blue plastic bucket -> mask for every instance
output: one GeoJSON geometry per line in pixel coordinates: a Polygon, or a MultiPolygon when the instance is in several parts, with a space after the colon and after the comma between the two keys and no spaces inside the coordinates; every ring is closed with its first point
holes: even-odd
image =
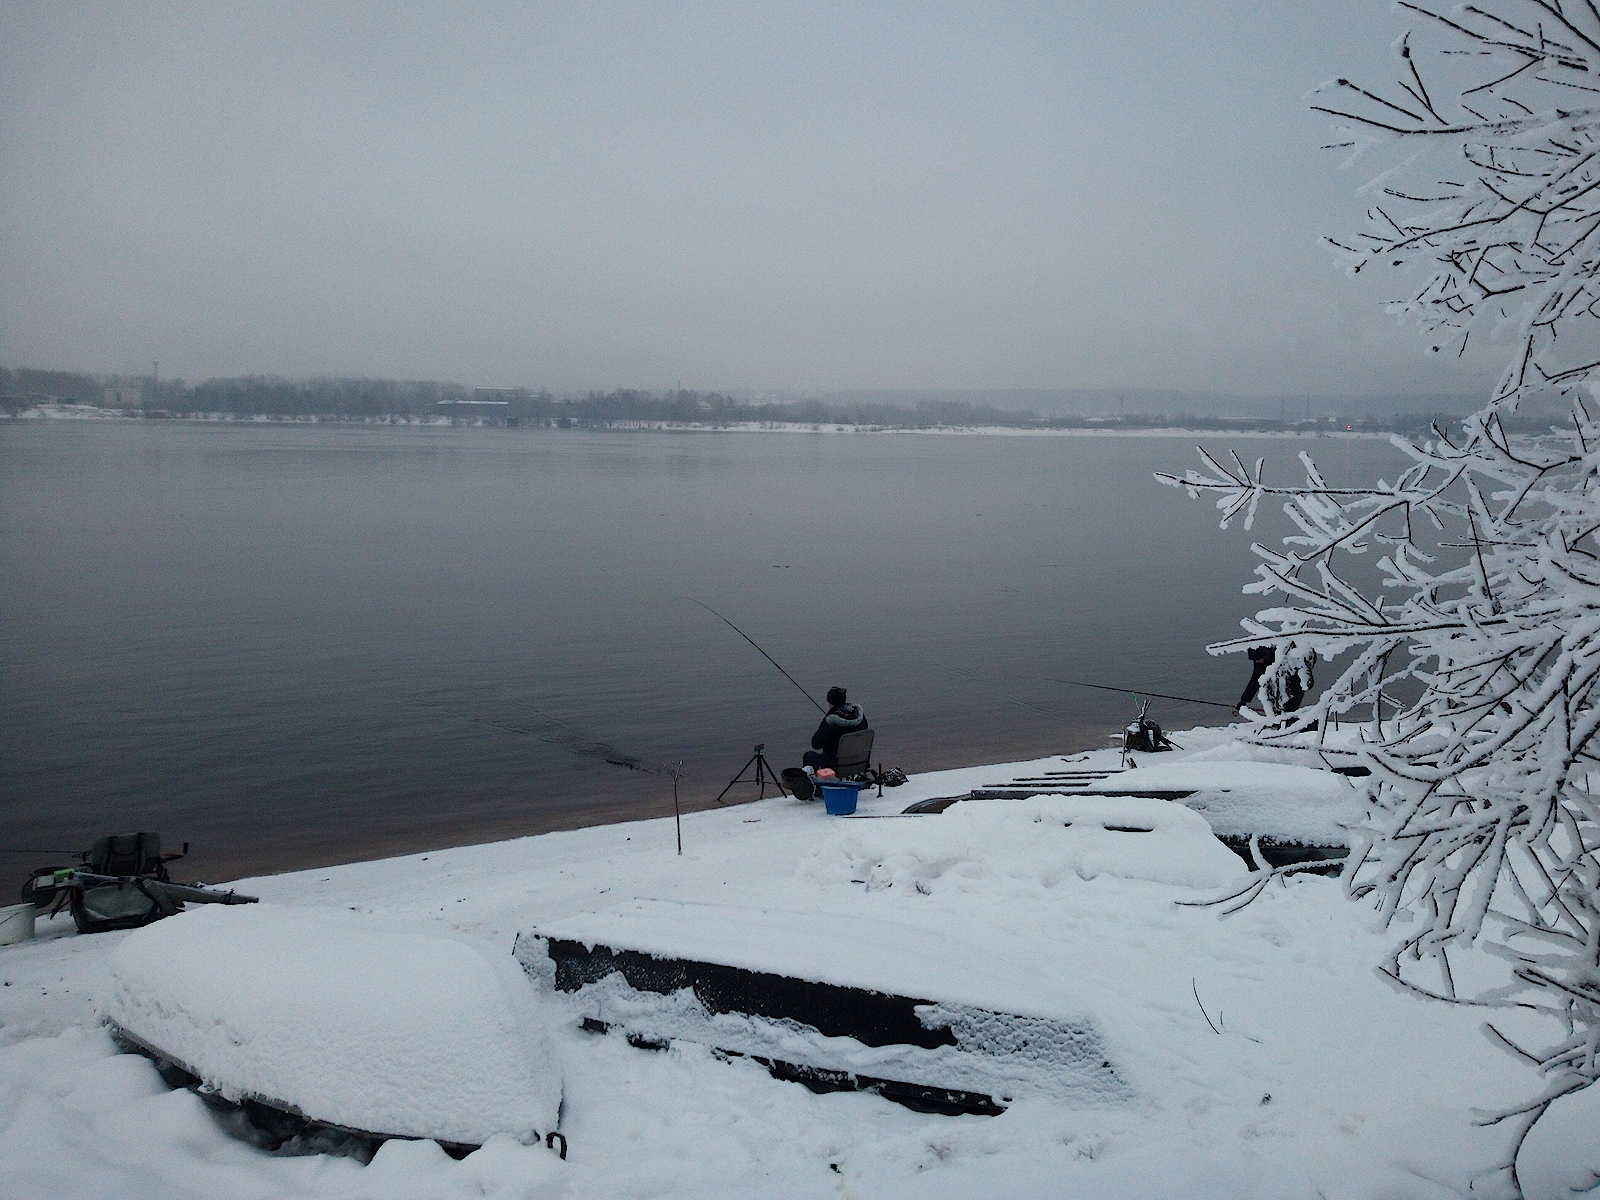
{"type": "Polygon", "coordinates": [[[850,815],[856,812],[858,792],[864,785],[857,783],[840,781],[819,784],[826,812],[831,815],[850,815]]]}

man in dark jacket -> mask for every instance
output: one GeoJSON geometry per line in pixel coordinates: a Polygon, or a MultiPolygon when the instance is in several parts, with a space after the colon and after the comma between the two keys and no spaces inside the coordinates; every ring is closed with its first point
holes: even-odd
{"type": "Polygon", "coordinates": [[[834,687],[827,692],[828,709],[811,740],[812,750],[803,756],[803,765],[816,768],[836,766],[839,740],[844,734],[868,728],[868,722],[859,706],[847,702],[846,688],[834,687]]]}
{"type": "Polygon", "coordinates": [[[1252,664],[1252,673],[1238,703],[1237,708],[1243,708],[1249,705],[1257,696],[1262,679],[1269,667],[1276,661],[1276,651],[1273,646],[1263,646],[1248,647],[1247,655],[1252,664]]]}
{"type": "MultiPolygon", "coordinates": [[[[1281,695],[1272,691],[1269,683],[1269,694],[1277,704],[1278,710],[1285,714],[1296,712],[1304,700],[1305,686],[1314,686],[1313,670],[1318,657],[1313,650],[1302,658],[1306,681],[1302,683],[1300,665],[1289,670],[1283,675],[1281,695]]],[[[1252,675],[1241,697],[1238,707],[1243,708],[1256,698],[1266,672],[1276,662],[1276,648],[1268,645],[1247,648],[1247,654],[1252,664],[1252,675]]],[[[1294,643],[1290,642],[1289,649],[1294,650],[1294,643]]]]}

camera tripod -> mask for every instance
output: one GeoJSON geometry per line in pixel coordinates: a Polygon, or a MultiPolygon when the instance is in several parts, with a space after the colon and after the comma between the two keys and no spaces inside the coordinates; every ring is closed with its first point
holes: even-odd
{"type": "Polygon", "coordinates": [[[780,795],[788,794],[777,772],[764,757],[764,743],[753,746],[752,756],[718,796],[715,802],[720,804],[726,795],[736,784],[752,784],[758,786],[758,798],[763,799],[768,781],[776,787],[780,795]],[[755,769],[754,777],[748,779],[744,778],[745,774],[753,765],[755,769]]]}

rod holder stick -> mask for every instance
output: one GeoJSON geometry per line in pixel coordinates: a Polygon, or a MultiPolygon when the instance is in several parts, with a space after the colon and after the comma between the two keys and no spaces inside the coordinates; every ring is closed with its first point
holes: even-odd
{"type": "Polygon", "coordinates": [[[683,760],[676,760],[675,762],[666,764],[665,769],[673,781],[673,791],[674,809],[677,843],[677,855],[682,857],[683,851],[681,825],[681,814],[678,782],[683,766],[683,760]]]}

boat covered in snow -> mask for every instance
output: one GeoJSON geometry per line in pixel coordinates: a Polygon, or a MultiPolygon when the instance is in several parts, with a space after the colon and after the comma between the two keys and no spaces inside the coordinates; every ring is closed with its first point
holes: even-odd
{"type": "Polygon", "coordinates": [[[344,910],[261,905],[186,912],[129,935],[110,957],[112,987],[101,1011],[117,1038],[156,1060],[165,1075],[253,1118],[258,1132],[281,1140],[429,1138],[459,1153],[506,1133],[528,1144],[555,1131],[563,1088],[532,989],[510,958],[487,950],[480,942],[432,929],[426,933],[344,910]]]}
{"type": "MultiPolygon", "coordinates": [[[[723,1054],[753,1058],[781,1078],[797,1080],[817,1090],[869,1090],[919,1110],[956,1113],[997,1114],[1015,1097],[1035,1092],[1087,1104],[1119,1102],[1130,1095],[1090,1006],[1077,989],[995,942],[955,935],[930,913],[928,920],[870,918],[855,914],[644,899],[537,925],[519,936],[515,955],[540,987],[571,996],[587,1029],[620,1032],[641,1047],[665,1047],[675,1040],[703,1043],[723,1054]]],[[[1001,805],[965,805],[935,821],[863,822],[851,876],[835,882],[867,888],[924,887],[906,864],[950,859],[952,847],[982,845],[989,857],[1041,864],[1046,875],[1109,875],[1196,887],[1219,886],[1246,874],[1241,861],[1215,839],[1203,818],[1179,804],[1155,799],[1053,796],[1001,805]]]]}
{"type": "Polygon", "coordinates": [[[1251,857],[1258,853],[1268,866],[1327,861],[1335,873],[1348,852],[1349,830],[1361,822],[1363,815],[1362,767],[1328,768],[1286,763],[1229,760],[1211,761],[1198,757],[1132,769],[1084,768],[1063,760],[1061,765],[1039,767],[1028,773],[989,781],[962,794],[926,798],[910,805],[905,812],[916,815],[939,814],[964,801],[1016,800],[1052,794],[1163,799],[1178,802],[1202,816],[1217,837],[1250,866],[1261,865],[1251,857]]]}

